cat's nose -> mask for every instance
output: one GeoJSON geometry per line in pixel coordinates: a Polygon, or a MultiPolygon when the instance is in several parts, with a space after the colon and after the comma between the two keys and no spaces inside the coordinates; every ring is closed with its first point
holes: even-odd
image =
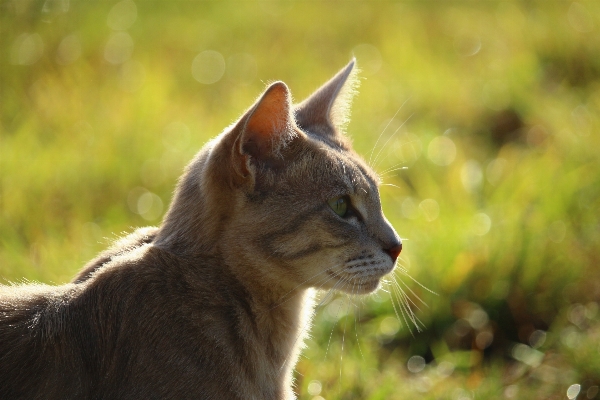
{"type": "Polygon", "coordinates": [[[388,254],[389,254],[392,259],[392,260],[394,263],[400,254],[402,249],[402,244],[400,243],[390,248],[383,250],[388,254]]]}

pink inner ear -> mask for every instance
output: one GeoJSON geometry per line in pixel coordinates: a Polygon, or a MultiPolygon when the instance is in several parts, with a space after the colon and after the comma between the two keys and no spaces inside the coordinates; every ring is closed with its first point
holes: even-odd
{"type": "Polygon", "coordinates": [[[290,105],[289,92],[286,86],[281,82],[277,82],[269,87],[259,102],[246,125],[247,139],[257,142],[261,142],[267,140],[270,145],[272,141],[276,141],[279,135],[283,133],[290,121],[290,105]]]}

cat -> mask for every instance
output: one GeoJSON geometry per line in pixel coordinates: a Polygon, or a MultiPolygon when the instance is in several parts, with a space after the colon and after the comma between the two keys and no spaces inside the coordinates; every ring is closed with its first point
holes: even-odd
{"type": "Polygon", "coordinates": [[[352,149],[344,131],[357,80],[354,60],[305,100],[294,106],[287,85],[274,81],[240,119],[204,146],[191,162],[180,179],[171,204],[160,227],[144,227],[121,239],[86,265],[71,283],[58,286],[35,284],[0,286],[0,399],[294,399],[292,375],[313,315],[315,289],[337,290],[353,294],[366,294],[377,290],[382,277],[391,272],[402,249],[401,239],[381,212],[377,175],[352,149]]]}

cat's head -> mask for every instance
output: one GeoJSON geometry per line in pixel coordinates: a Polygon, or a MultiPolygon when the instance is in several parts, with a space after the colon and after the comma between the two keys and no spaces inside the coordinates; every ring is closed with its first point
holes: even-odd
{"type": "Polygon", "coordinates": [[[401,240],[382,213],[378,188],[379,179],[373,170],[351,149],[349,140],[343,135],[343,128],[348,116],[348,106],[356,81],[353,61],[300,104],[293,105],[289,88],[282,82],[274,82],[241,118],[201,151],[182,180],[172,210],[179,199],[189,202],[186,209],[205,216],[194,222],[193,234],[219,237],[209,245],[248,278],[288,287],[303,286],[325,289],[333,288],[352,293],[367,293],[376,289],[381,278],[392,270],[401,249],[401,240]]]}

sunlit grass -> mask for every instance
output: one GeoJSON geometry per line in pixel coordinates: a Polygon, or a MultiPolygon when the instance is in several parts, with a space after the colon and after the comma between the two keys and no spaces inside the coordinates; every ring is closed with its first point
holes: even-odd
{"type": "Polygon", "coordinates": [[[245,110],[270,80],[282,79],[290,86],[296,100],[300,100],[356,55],[363,79],[348,129],[357,151],[372,161],[387,185],[381,188],[384,211],[405,241],[401,258],[409,273],[436,295],[413,283],[410,288],[429,305],[417,314],[427,328],[413,337],[402,320],[398,322],[388,293],[381,291],[375,296],[341,301],[355,306],[343,317],[332,316],[327,303],[318,311],[312,337],[297,370],[298,391],[302,399],[489,398],[566,398],[579,390],[579,398],[595,398],[600,380],[598,319],[600,222],[600,133],[600,10],[598,2],[491,2],[469,3],[413,2],[153,2],[119,3],[119,12],[111,11],[117,2],[0,1],[1,88],[0,113],[0,279],[5,282],[25,279],[66,283],[82,265],[120,234],[139,226],[159,223],[179,174],[195,152],[245,110]],[[204,70],[194,61],[205,51],[218,52],[216,68],[204,70]],[[544,344],[532,340],[544,333],[544,344]]]}

